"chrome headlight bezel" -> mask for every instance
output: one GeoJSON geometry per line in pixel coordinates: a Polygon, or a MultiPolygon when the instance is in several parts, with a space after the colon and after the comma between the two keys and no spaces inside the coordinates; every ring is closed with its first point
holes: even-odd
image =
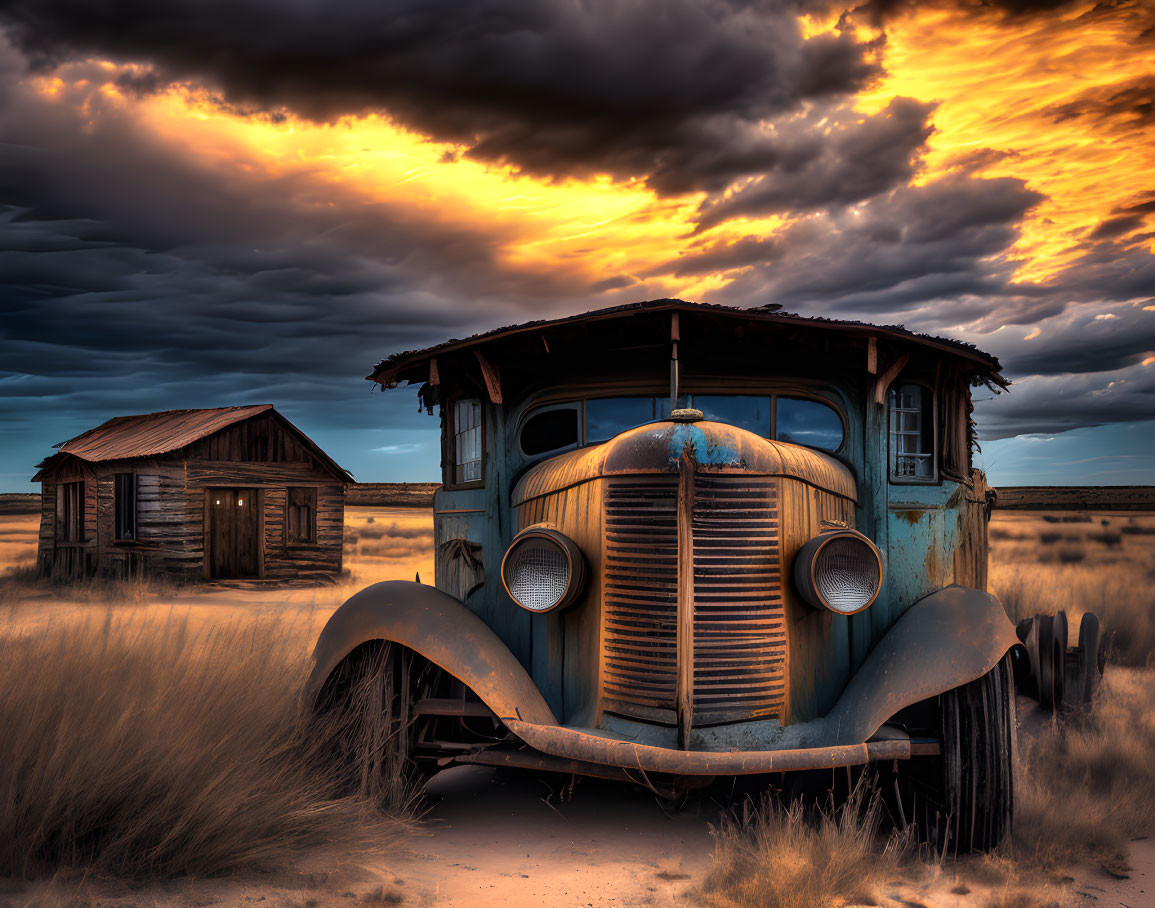
{"type": "Polygon", "coordinates": [[[586,577],[586,561],[579,547],[569,537],[552,527],[537,525],[526,528],[517,534],[503,557],[500,571],[502,583],[508,595],[521,607],[533,614],[545,614],[571,605],[584,589],[586,577]],[[548,604],[540,605],[526,604],[530,601],[529,590],[535,589],[542,580],[518,575],[527,569],[528,547],[535,547],[540,554],[553,553],[557,559],[557,563],[565,573],[565,583],[557,595],[548,597],[548,604]]]}
{"type": "Polygon", "coordinates": [[[848,528],[841,527],[824,530],[804,544],[795,557],[793,569],[795,585],[801,597],[813,607],[826,609],[837,615],[852,615],[862,611],[874,603],[880,593],[885,573],[882,555],[876,545],[862,533],[848,528]],[[854,603],[853,607],[840,607],[830,602],[829,577],[831,568],[823,566],[824,554],[827,559],[834,554],[833,543],[837,549],[849,544],[860,548],[859,554],[869,566],[862,577],[864,589],[873,584],[873,590],[869,598],[854,603]]]}

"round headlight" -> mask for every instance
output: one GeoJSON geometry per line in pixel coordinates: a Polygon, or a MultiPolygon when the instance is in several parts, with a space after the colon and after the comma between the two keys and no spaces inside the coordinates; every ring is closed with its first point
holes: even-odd
{"type": "Polygon", "coordinates": [[[541,613],[569,604],[580,594],[585,578],[585,560],[574,542],[559,531],[544,527],[531,527],[518,534],[503,558],[501,569],[502,580],[509,595],[522,607],[532,612],[541,613]]]}
{"type": "Polygon", "coordinates": [[[877,596],[881,586],[883,572],[881,556],[876,546],[863,534],[847,529],[839,529],[824,532],[808,541],[797,554],[794,566],[795,583],[802,597],[813,606],[826,608],[838,614],[853,614],[869,606],[877,596]]]}

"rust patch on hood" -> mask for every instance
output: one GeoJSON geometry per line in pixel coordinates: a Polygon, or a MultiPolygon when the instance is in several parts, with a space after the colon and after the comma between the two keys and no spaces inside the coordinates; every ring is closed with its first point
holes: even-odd
{"type": "Polygon", "coordinates": [[[534,466],[516,483],[510,502],[516,507],[529,500],[605,476],[678,473],[683,448],[691,446],[696,450],[697,471],[708,473],[738,472],[798,479],[822,490],[857,503],[857,484],[850,470],[835,458],[802,446],[768,439],[731,425],[708,421],[681,423],[663,420],[628,430],[602,444],[563,453],[534,466]]]}

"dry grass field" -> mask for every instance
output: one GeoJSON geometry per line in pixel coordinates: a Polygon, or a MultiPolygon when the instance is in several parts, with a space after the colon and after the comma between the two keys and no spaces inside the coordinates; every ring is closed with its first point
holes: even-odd
{"type": "Polygon", "coordinates": [[[1085,610],[1097,613],[1110,640],[1110,655],[1115,663],[1132,666],[1146,666],[1155,654],[1155,513],[996,512],[991,523],[990,589],[1001,599],[1013,619],[1066,610],[1074,638],[1080,617],[1085,610]]]}
{"type": "Polygon", "coordinates": [[[1019,811],[1014,839],[997,857],[942,862],[890,831],[865,789],[848,806],[817,808],[767,800],[714,823],[713,864],[666,868],[662,854],[704,854],[700,839],[711,813],[704,809],[672,826],[649,800],[589,787],[587,818],[518,781],[477,813],[453,814],[452,797],[433,819],[437,847],[402,857],[431,833],[412,824],[408,790],[401,785],[374,806],[348,793],[318,760],[319,737],[301,724],[295,703],[312,640],[334,607],[356,590],[381,579],[432,579],[432,516],[427,510],[351,507],[346,514],[345,575],[330,586],[281,590],[183,588],[137,582],[51,587],[30,580],[37,517],[6,514],[0,522],[0,710],[0,831],[0,904],[198,905],[258,901],[295,906],[364,903],[461,904],[662,904],[689,901],[728,907],[826,904],[1035,905],[1079,903],[1079,892],[1114,893],[1135,860],[1135,838],[1155,834],[1155,603],[1155,514],[996,513],[992,525],[991,585],[1014,617],[1066,608],[1074,626],[1085,608],[1098,612],[1111,639],[1113,663],[1095,704],[1053,723],[1037,713],[1025,718],[1017,781],[1019,811]],[[530,889],[529,864],[509,852],[510,841],[534,855],[547,838],[595,840],[555,854],[544,888],[530,889]],[[614,833],[649,821],[643,850],[614,833]],[[424,888],[404,892],[392,872],[401,867],[424,888]],[[507,803],[513,812],[500,833],[485,834],[507,803]],[[375,857],[359,865],[354,860],[369,844],[375,857]]]}

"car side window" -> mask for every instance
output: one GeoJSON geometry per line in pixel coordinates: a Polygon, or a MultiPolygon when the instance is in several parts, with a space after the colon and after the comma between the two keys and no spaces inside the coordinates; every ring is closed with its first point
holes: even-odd
{"type": "Polygon", "coordinates": [[[453,407],[454,483],[480,482],[482,478],[482,436],[480,399],[463,399],[455,402],[453,407]]]}
{"type": "Polygon", "coordinates": [[[907,383],[894,386],[888,391],[889,449],[890,479],[895,482],[932,482],[935,477],[933,420],[933,400],[931,391],[922,385],[907,383]]]}
{"type": "Polygon", "coordinates": [[[522,453],[527,456],[534,456],[575,447],[580,443],[580,411],[578,403],[536,411],[526,419],[519,434],[519,442],[522,453]]]}

